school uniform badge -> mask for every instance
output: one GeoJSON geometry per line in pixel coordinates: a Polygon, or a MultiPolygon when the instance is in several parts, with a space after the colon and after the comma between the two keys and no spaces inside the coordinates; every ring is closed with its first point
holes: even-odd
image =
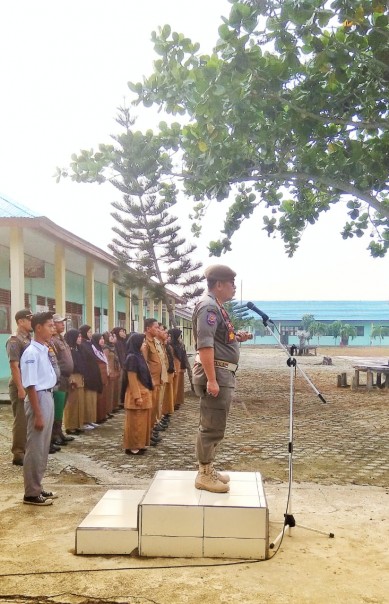
{"type": "Polygon", "coordinates": [[[216,324],[217,320],[217,316],[215,312],[212,311],[207,313],[207,324],[211,326],[213,326],[216,324]]]}

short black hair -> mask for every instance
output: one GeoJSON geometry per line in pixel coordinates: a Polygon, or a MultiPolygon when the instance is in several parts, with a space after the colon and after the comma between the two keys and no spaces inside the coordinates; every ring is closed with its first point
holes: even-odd
{"type": "Polygon", "coordinates": [[[43,325],[48,321],[53,319],[53,313],[51,312],[41,312],[33,314],[31,321],[31,326],[34,331],[37,325],[43,325]]]}
{"type": "Polygon", "coordinates": [[[158,323],[158,320],[155,318],[153,318],[149,317],[151,318],[146,318],[144,321],[144,328],[145,330],[153,325],[155,322],[158,323]]]}

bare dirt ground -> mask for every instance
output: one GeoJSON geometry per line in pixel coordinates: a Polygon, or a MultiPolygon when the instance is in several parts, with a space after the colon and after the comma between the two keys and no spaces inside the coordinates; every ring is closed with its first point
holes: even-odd
{"type": "MultiPolygon", "coordinates": [[[[389,423],[388,418],[389,390],[337,388],[337,374],[346,372],[350,385],[356,359],[376,357],[389,362],[389,348],[337,348],[319,349],[319,356],[299,357],[294,396],[292,509],[297,525],[284,539],[274,558],[261,562],[203,559],[146,559],[135,556],[76,556],[74,552],[75,529],[108,488],[145,488],[157,469],[194,469],[193,443],[197,420],[197,402],[189,393],[183,406],[175,415],[161,445],[149,451],[143,458],[129,459],[121,450],[123,418],[121,414],[91,434],[85,435],[50,458],[44,487],[56,490],[60,496],[50,508],[36,508],[22,505],[23,484],[21,470],[11,465],[9,451],[11,418],[10,405],[0,405],[0,603],[68,603],[127,602],[131,604],[176,604],[198,602],[205,604],[310,603],[354,603],[379,604],[389,602],[389,527],[389,423]],[[334,538],[303,529],[300,525],[335,534],[334,538]],[[333,366],[321,365],[323,356],[332,356],[333,366]],[[327,402],[321,403],[313,387],[321,393],[327,402]]],[[[285,353],[277,348],[247,348],[242,351],[235,402],[232,409],[225,440],[218,455],[219,468],[230,470],[260,471],[264,479],[270,517],[269,533],[272,541],[280,531],[288,493],[288,450],[290,419],[290,374],[285,353]]]]}

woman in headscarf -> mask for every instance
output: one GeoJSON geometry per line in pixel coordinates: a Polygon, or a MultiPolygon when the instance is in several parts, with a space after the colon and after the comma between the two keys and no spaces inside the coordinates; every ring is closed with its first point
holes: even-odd
{"type": "Polygon", "coordinates": [[[168,362],[167,367],[168,381],[165,387],[164,396],[162,404],[162,417],[167,423],[170,419],[170,417],[174,412],[174,393],[173,386],[175,370],[174,365],[174,358],[173,349],[170,342],[170,337],[166,327],[162,328],[161,332],[163,336],[164,343],[164,347],[166,354],[168,362]]]}
{"type": "Polygon", "coordinates": [[[151,376],[148,366],[141,351],[141,347],[146,335],[139,333],[133,333],[129,339],[127,347],[127,355],[125,363],[125,368],[127,372],[128,380],[124,403],[125,413],[124,438],[124,448],[126,453],[135,455],[144,453],[150,444],[151,422],[151,413],[152,403],[151,392],[153,388],[151,376]]]}
{"type": "Polygon", "coordinates": [[[84,379],[83,375],[85,370],[84,362],[80,348],[81,340],[81,333],[76,329],[70,329],[65,333],[64,338],[70,348],[72,356],[74,368],[72,373],[69,378],[69,388],[67,402],[64,411],[64,423],[67,434],[79,434],[83,432],[84,418],[84,404],[85,400],[84,391],[84,379]]]}
{"type": "Polygon", "coordinates": [[[103,350],[108,362],[108,376],[107,399],[107,413],[115,413],[119,411],[119,391],[120,365],[115,346],[116,340],[116,335],[111,332],[104,332],[103,336],[104,338],[104,343],[103,350]]]}
{"type": "Polygon", "coordinates": [[[123,409],[124,403],[124,399],[126,391],[127,385],[127,373],[125,369],[125,362],[127,354],[126,348],[127,346],[127,333],[125,328],[121,327],[114,327],[112,330],[112,334],[116,335],[116,341],[115,346],[121,369],[119,383],[119,407],[123,409]]]}
{"type": "Polygon", "coordinates": [[[85,411],[84,423],[84,429],[90,430],[97,426],[96,419],[97,394],[101,392],[103,388],[100,371],[97,361],[97,358],[93,350],[91,341],[92,331],[90,325],[82,325],[79,329],[81,336],[81,341],[80,348],[84,362],[85,411]]]}
{"type": "Polygon", "coordinates": [[[185,357],[186,355],[185,350],[183,346],[181,337],[182,333],[179,328],[173,328],[168,331],[171,339],[171,345],[173,352],[175,373],[173,382],[174,404],[174,409],[179,409],[180,405],[184,402],[184,375],[186,367],[185,357]]]}
{"type": "Polygon", "coordinates": [[[114,417],[110,412],[108,415],[107,405],[108,383],[108,363],[107,358],[103,351],[104,339],[103,335],[100,333],[96,333],[91,336],[92,349],[96,357],[101,377],[102,391],[97,393],[96,410],[96,423],[99,424],[103,423],[110,417],[114,417]]]}

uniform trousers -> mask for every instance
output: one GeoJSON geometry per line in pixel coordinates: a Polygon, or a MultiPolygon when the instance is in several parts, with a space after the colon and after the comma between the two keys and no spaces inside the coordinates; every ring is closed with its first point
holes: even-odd
{"type": "Polygon", "coordinates": [[[157,423],[159,415],[159,411],[160,391],[161,385],[154,385],[154,387],[152,391],[152,398],[151,419],[151,425],[152,427],[157,423]]]}
{"type": "Polygon", "coordinates": [[[165,394],[167,383],[163,382],[162,382],[160,386],[159,396],[158,407],[157,415],[156,419],[158,423],[161,420],[162,416],[162,412],[163,402],[165,394]]]}
{"type": "Polygon", "coordinates": [[[12,437],[12,443],[11,450],[13,454],[13,459],[23,461],[26,443],[26,419],[23,399],[19,399],[17,388],[13,381],[9,381],[9,393],[12,409],[13,416],[12,437]]]}
{"type": "Polygon", "coordinates": [[[215,456],[215,450],[219,443],[223,440],[228,416],[234,391],[234,387],[226,387],[220,386],[220,390],[217,397],[212,397],[206,393],[206,386],[194,384],[195,393],[200,397],[200,418],[196,444],[196,455],[199,462],[203,464],[213,463],[215,456]]]}
{"type": "Polygon", "coordinates": [[[34,426],[34,414],[28,399],[25,402],[25,410],[27,422],[27,438],[26,449],[23,468],[24,480],[25,496],[30,497],[38,497],[42,491],[42,484],[43,476],[47,466],[54,415],[54,407],[53,396],[50,391],[37,391],[41,411],[44,424],[43,430],[37,430],[34,426]]]}

